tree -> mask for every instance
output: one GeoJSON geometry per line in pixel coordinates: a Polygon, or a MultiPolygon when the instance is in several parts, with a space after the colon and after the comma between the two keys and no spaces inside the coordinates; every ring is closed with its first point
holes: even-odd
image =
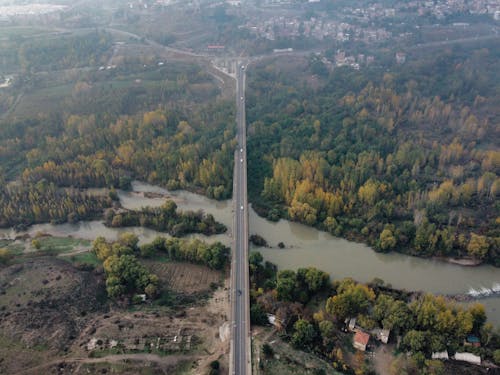
{"type": "Polygon", "coordinates": [[[381,232],[379,240],[379,245],[382,250],[387,251],[394,249],[396,245],[397,241],[392,232],[390,229],[385,229],[381,232]]]}
{"type": "Polygon", "coordinates": [[[328,298],[326,305],[326,311],[331,314],[336,316],[339,320],[343,320],[348,317],[354,316],[360,313],[366,312],[371,304],[375,297],[373,290],[364,285],[356,283],[351,279],[344,279],[337,288],[338,295],[328,298]]]}
{"type": "Polygon", "coordinates": [[[271,346],[267,343],[266,343],[262,345],[262,351],[263,355],[267,358],[271,358],[274,354],[274,351],[271,346]]]}
{"type": "Polygon", "coordinates": [[[496,349],[493,353],[493,359],[495,363],[495,364],[500,366],[500,349],[496,349]]]}
{"type": "Polygon", "coordinates": [[[152,283],[150,283],[145,287],[144,291],[146,294],[150,299],[154,299],[156,296],[158,292],[158,290],[156,285],[152,283]]]}
{"type": "Polygon", "coordinates": [[[414,352],[414,353],[423,351],[425,349],[426,345],[426,336],[425,332],[421,331],[413,330],[409,330],[411,331],[407,332],[403,339],[403,345],[407,347],[410,351],[414,352]]]}
{"type": "Polygon", "coordinates": [[[0,248],[0,264],[6,264],[9,262],[12,257],[12,255],[10,251],[6,248],[0,248]]]}
{"type": "Polygon", "coordinates": [[[119,235],[118,242],[124,246],[128,247],[133,250],[136,251],[139,240],[138,236],[132,233],[128,232],[119,235]]]}
{"type": "Polygon", "coordinates": [[[468,308],[468,312],[471,314],[473,322],[473,328],[472,330],[477,333],[480,332],[481,329],[486,321],[487,318],[484,305],[479,303],[474,303],[468,308]]]}
{"type": "Polygon", "coordinates": [[[261,253],[257,251],[252,251],[249,256],[249,264],[252,265],[257,266],[261,265],[263,261],[263,257],[261,253]]]}
{"type": "Polygon", "coordinates": [[[471,238],[467,247],[467,250],[470,256],[479,259],[484,259],[488,253],[489,245],[486,236],[476,235],[475,233],[471,233],[471,238]]]}
{"type": "Polygon", "coordinates": [[[316,331],[313,325],[308,321],[303,319],[299,319],[294,325],[294,331],[291,341],[293,345],[297,348],[305,349],[306,348],[310,348],[312,345],[316,336],[316,331]]]}
{"type": "Polygon", "coordinates": [[[257,303],[252,303],[250,309],[250,313],[251,323],[257,325],[265,325],[269,323],[267,317],[267,316],[261,305],[257,303]]]}
{"type": "Polygon", "coordinates": [[[318,324],[320,332],[324,342],[325,342],[331,339],[333,334],[335,330],[334,324],[331,321],[327,320],[323,320],[318,324]]]}
{"type": "Polygon", "coordinates": [[[406,330],[411,324],[413,320],[411,313],[407,305],[403,301],[397,300],[385,294],[379,294],[379,295],[374,306],[373,312],[375,319],[382,323],[382,327],[394,330],[397,332],[402,330],[406,330]]]}
{"type": "Polygon", "coordinates": [[[277,278],[277,288],[276,286],[277,294],[277,299],[284,301],[293,301],[294,299],[296,288],[296,276],[294,271],[288,270],[283,270],[278,273],[277,278]]]}
{"type": "Polygon", "coordinates": [[[299,268],[297,271],[296,279],[299,285],[299,286],[304,285],[307,290],[307,293],[310,295],[314,294],[324,289],[328,285],[329,277],[327,273],[317,269],[314,267],[309,267],[307,268],[299,268]]]}

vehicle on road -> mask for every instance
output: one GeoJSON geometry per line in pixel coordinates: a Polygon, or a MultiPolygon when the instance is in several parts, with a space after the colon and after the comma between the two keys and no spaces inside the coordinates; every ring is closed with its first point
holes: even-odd
{"type": "Polygon", "coordinates": [[[243,161],[243,159],[240,159],[241,164],[243,161]]]}
{"type": "Polygon", "coordinates": [[[244,208],[242,204],[240,208],[242,210],[244,210],[244,208]]]}
{"type": "Polygon", "coordinates": [[[243,152],[243,148],[240,148],[240,152],[243,152]]]}
{"type": "Polygon", "coordinates": [[[243,101],[244,98],[243,97],[242,95],[240,99],[243,101]]]}

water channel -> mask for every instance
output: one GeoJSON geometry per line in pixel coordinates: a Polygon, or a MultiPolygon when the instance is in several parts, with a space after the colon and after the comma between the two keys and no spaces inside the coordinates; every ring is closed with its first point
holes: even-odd
{"type": "MultiPolygon", "coordinates": [[[[365,245],[337,238],[308,226],[283,220],[276,223],[270,222],[260,217],[250,208],[249,216],[250,234],[257,233],[266,239],[271,248],[259,248],[265,259],[277,264],[280,269],[296,269],[300,267],[314,266],[327,272],[334,278],[350,277],[363,282],[368,282],[377,277],[397,288],[447,294],[455,294],[466,293],[471,288],[491,287],[494,283],[500,283],[500,270],[491,266],[466,267],[435,260],[418,258],[396,253],[385,254],[377,253],[365,245]],[[284,242],[285,248],[280,250],[277,246],[278,242],[284,242]]],[[[198,194],[185,191],[170,192],[162,188],[139,182],[134,182],[132,192],[119,191],[119,198],[124,208],[137,209],[146,206],[159,206],[164,202],[166,197],[173,199],[181,210],[202,210],[213,215],[219,221],[225,224],[229,229],[226,234],[208,237],[201,235],[195,236],[211,242],[218,240],[230,246],[232,239],[232,201],[214,201],[198,194]]],[[[70,224],[53,225],[49,224],[34,225],[26,232],[32,235],[38,232],[44,232],[57,236],[70,236],[89,239],[101,236],[113,241],[122,232],[133,232],[139,236],[142,243],[150,241],[159,235],[166,235],[146,228],[106,228],[100,220],[70,224]]],[[[500,326],[500,296],[480,300],[485,304],[490,322],[500,326]]],[[[11,230],[0,229],[0,237],[12,237],[23,233],[15,233],[11,230]]]]}

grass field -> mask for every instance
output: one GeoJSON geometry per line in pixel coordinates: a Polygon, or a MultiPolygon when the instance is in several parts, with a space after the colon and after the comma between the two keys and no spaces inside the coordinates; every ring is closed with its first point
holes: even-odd
{"type": "Polygon", "coordinates": [[[35,35],[46,34],[57,31],[51,29],[31,27],[2,27],[0,30],[0,38],[5,38],[22,37],[27,38],[35,35]]]}
{"type": "Polygon", "coordinates": [[[82,249],[90,248],[92,242],[88,240],[78,239],[67,237],[40,237],[35,239],[40,244],[39,251],[44,252],[55,254],[61,254],[71,252],[82,249]]]}
{"type": "Polygon", "coordinates": [[[10,254],[15,255],[19,255],[23,253],[25,249],[25,246],[21,243],[16,242],[18,241],[5,240],[1,239],[3,240],[0,240],[0,248],[5,248],[9,250],[10,254]]]}
{"type": "Polygon", "coordinates": [[[69,256],[65,256],[61,259],[68,260],[72,263],[87,264],[91,265],[96,266],[100,265],[102,262],[98,260],[94,253],[89,251],[90,252],[86,252],[74,255],[69,256]]]}

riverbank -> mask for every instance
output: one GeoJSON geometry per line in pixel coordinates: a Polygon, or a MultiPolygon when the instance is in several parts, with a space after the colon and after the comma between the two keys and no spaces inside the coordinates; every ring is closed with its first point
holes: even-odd
{"type": "Polygon", "coordinates": [[[441,257],[434,257],[433,259],[440,261],[449,262],[447,263],[456,264],[462,266],[478,266],[484,263],[481,260],[469,258],[465,258],[441,257]]]}
{"type": "MultiPolygon", "coordinates": [[[[327,233],[308,226],[284,220],[272,222],[260,217],[250,206],[249,211],[249,221],[250,233],[259,233],[268,243],[271,248],[250,248],[260,251],[266,260],[276,264],[281,269],[296,269],[302,267],[314,266],[327,272],[335,279],[351,277],[362,282],[369,282],[378,277],[395,288],[446,295],[454,295],[467,294],[471,288],[478,290],[483,287],[491,288],[496,283],[500,282],[500,275],[497,268],[484,264],[473,267],[465,266],[428,258],[419,258],[399,253],[379,253],[364,244],[337,238],[327,233]],[[286,245],[286,249],[280,249],[278,245],[281,241],[286,245]]],[[[121,205],[127,209],[139,209],[146,206],[158,207],[163,204],[166,196],[173,200],[181,210],[196,210],[200,209],[228,227],[228,233],[208,237],[201,235],[194,236],[208,242],[219,241],[228,246],[232,245],[233,206],[231,201],[216,201],[200,195],[182,190],[172,191],[135,180],[132,184],[132,191],[117,191],[121,205]],[[156,193],[154,197],[148,198],[148,193],[156,193]]],[[[100,220],[73,224],[42,224],[33,226],[24,232],[17,233],[12,230],[0,230],[0,237],[13,238],[27,234],[34,236],[38,232],[45,232],[58,237],[72,236],[78,238],[93,240],[97,236],[104,236],[108,241],[116,240],[121,232],[131,232],[139,236],[141,243],[151,242],[155,237],[165,235],[142,227],[120,228],[106,228],[100,220]]],[[[485,303],[490,321],[500,326],[500,296],[480,300],[485,303]]]]}

